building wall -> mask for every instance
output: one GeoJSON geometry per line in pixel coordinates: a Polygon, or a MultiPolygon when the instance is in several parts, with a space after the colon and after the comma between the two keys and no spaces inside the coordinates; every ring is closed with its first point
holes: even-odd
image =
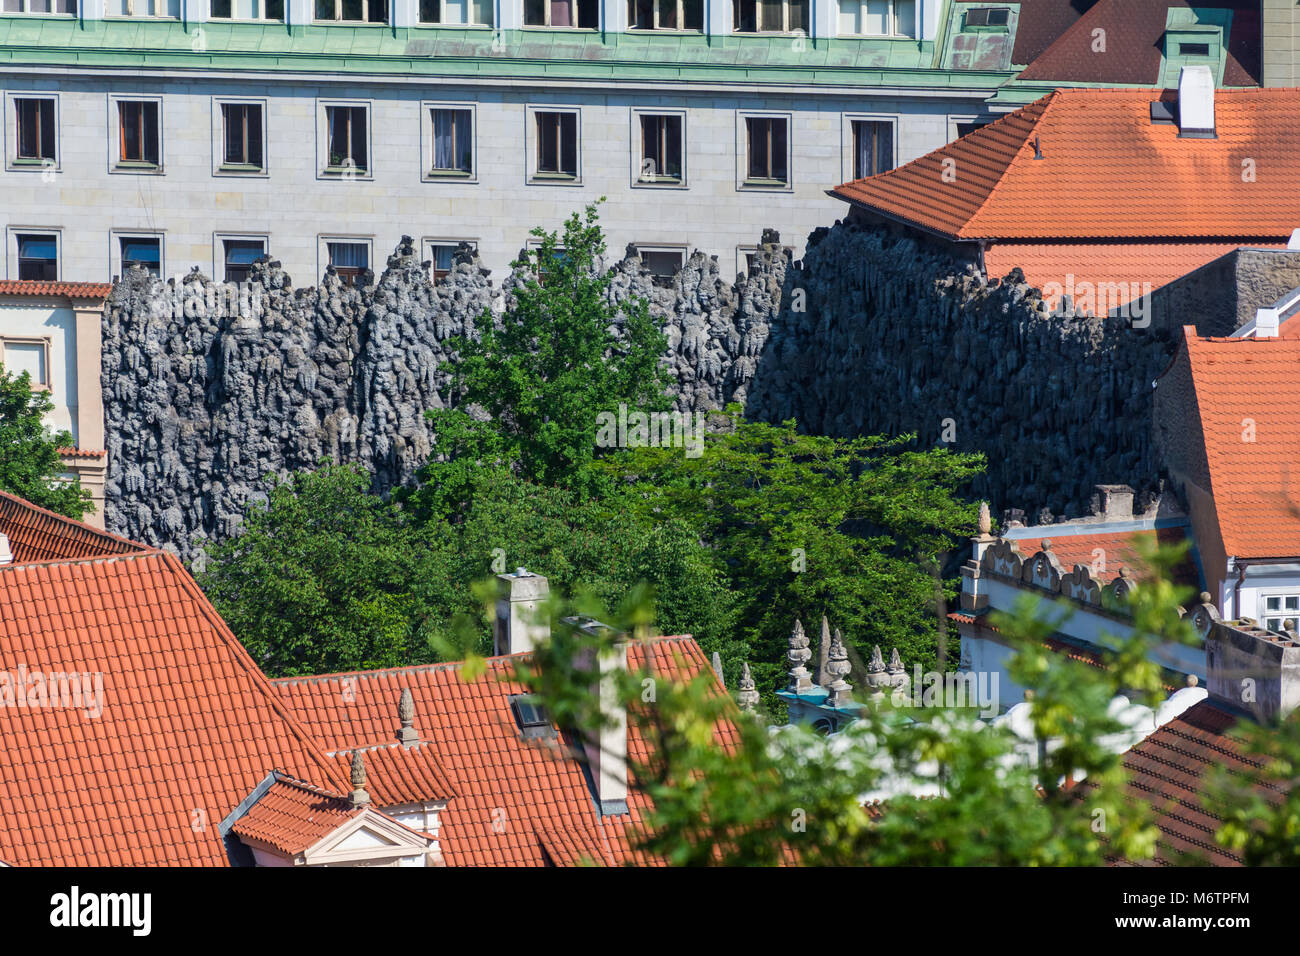
{"type": "MultiPolygon", "coordinates": [[[[60,157],[56,172],[8,170],[0,174],[0,213],[7,231],[6,275],[16,277],[16,233],[25,227],[54,231],[61,239],[60,279],[104,282],[121,271],[117,244],[122,233],[161,235],[164,271],[171,276],[198,267],[220,280],[220,236],[263,236],[298,285],[314,284],[324,269],[322,236],[368,240],[377,273],[403,233],[419,239],[474,240],[487,267],[502,275],[536,226],[556,229],[573,210],[606,196],[601,215],[613,253],[630,242],[698,248],[718,256],[724,279],[734,276],[740,246],[755,246],[764,227],[778,227],[801,255],[803,235],[843,214],[843,206],[823,191],[852,177],[851,117],[895,122],[895,162],[903,163],[948,142],[951,116],[970,114],[970,100],[856,95],[691,92],[687,89],[650,93],[371,82],[244,81],[201,77],[160,80],[82,78],[56,75],[2,77],[6,90],[55,93],[58,101],[60,157]],[[432,103],[473,104],[476,120],[476,175],[471,182],[425,182],[427,106],[432,103]],[[534,148],[529,107],[571,107],[579,109],[579,184],[529,184],[527,162],[534,148]],[[644,186],[633,181],[640,162],[636,109],[684,110],[686,185],[682,187],[644,186]],[[116,95],[161,98],[162,172],[124,173],[111,168],[116,95]],[[321,174],[324,100],[368,105],[373,172],[347,182],[321,174]],[[265,103],[267,175],[217,175],[222,97],[252,98],[265,103]],[[759,190],[739,187],[747,110],[790,117],[790,188],[759,190]]],[[[12,116],[4,117],[4,128],[12,138],[12,116]]]]}
{"type": "MultiPolygon", "coordinates": [[[[55,431],[66,430],[72,432],[74,443],[78,440],[77,382],[78,378],[76,319],[74,311],[68,304],[53,300],[0,296],[0,340],[44,340],[47,344],[51,399],[55,407],[46,417],[46,423],[55,431]]],[[[0,347],[0,362],[3,362],[3,351],[0,347]]],[[[92,370],[98,380],[98,367],[92,370]]]]}
{"type": "Polygon", "coordinates": [[[1300,8],[1293,0],[1262,0],[1261,7],[1263,43],[1262,51],[1263,85],[1267,87],[1286,87],[1300,85],[1300,68],[1297,63],[1297,50],[1300,46],[1300,8]]]}

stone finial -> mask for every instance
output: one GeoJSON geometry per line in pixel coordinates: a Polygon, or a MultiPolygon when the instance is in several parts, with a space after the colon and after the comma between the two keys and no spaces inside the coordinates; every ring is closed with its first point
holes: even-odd
{"type": "Polygon", "coordinates": [[[789,642],[787,658],[790,665],[788,690],[795,694],[811,691],[814,686],[805,665],[812,655],[809,649],[809,640],[800,621],[796,620],[789,642]]]}
{"type": "Polygon", "coordinates": [[[980,501],[977,522],[977,529],[980,536],[987,536],[991,534],[992,525],[990,508],[987,501],[980,501]]]}
{"type": "Polygon", "coordinates": [[[404,688],[401,693],[398,704],[398,714],[400,725],[397,737],[399,742],[405,747],[414,747],[419,741],[418,732],[414,728],[414,705],[412,693],[409,688],[404,688]]]}
{"type": "Polygon", "coordinates": [[[888,671],[888,678],[890,686],[905,699],[910,698],[910,679],[903,665],[897,648],[892,648],[888,671]]]}
{"type": "Polygon", "coordinates": [[[759,701],[759,695],[755,686],[755,682],[752,678],[748,662],[742,662],[742,671],[736,700],[741,710],[752,713],[759,701]]]}
{"type": "Polygon", "coordinates": [[[719,682],[725,686],[725,681],[723,667],[719,652],[713,652],[711,662],[713,671],[719,682]]]}
{"type": "Polygon", "coordinates": [[[879,646],[873,646],[872,654],[867,671],[867,683],[871,693],[873,703],[878,703],[884,698],[886,689],[889,685],[889,678],[879,646]]]}
{"type": "Polygon", "coordinates": [[[829,658],[831,642],[831,635],[827,617],[823,615],[821,622],[821,630],[818,648],[818,657],[813,679],[814,683],[819,686],[825,686],[829,678],[827,667],[829,658]]]}
{"type": "Polygon", "coordinates": [[[1194,674],[1189,674],[1186,678],[1186,686],[1190,688],[1194,688],[1198,686],[1199,682],[1198,676],[1194,674]]]}
{"type": "Polygon", "coordinates": [[[827,685],[828,694],[826,705],[833,707],[842,707],[851,702],[851,686],[845,679],[851,670],[851,666],[841,632],[836,628],[829,650],[829,657],[826,667],[827,676],[833,681],[827,685]]]}
{"type": "Polygon", "coordinates": [[[363,758],[360,750],[354,750],[352,754],[350,773],[351,784],[353,789],[349,799],[353,807],[364,806],[370,802],[370,798],[365,788],[366,780],[366,773],[363,758]]]}

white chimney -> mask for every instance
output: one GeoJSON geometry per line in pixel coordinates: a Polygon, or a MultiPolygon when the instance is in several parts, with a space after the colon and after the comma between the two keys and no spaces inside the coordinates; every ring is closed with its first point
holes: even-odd
{"type": "Polygon", "coordinates": [[[9,537],[5,533],[0,533],[0,565],[7,565],[13,563],[14,557],[10,545],[9,537]]]}
{"type": "Polygon", "coordinates": [[[497,575],[499,593],[493,630],[494,654],[501,655],[527,652],[533,650],[537,643],[550,637],[549,624],[541,608],[549,596],[549,585],[546,576],[534,574],[521,567],[514,572],[497,575]]]}
{"type": "Polygon", "coordinates": [[[1278,336],[1280,324],[1279,308],[1258,308],[1256,312],[1254,338],[1273,338],[1278,336]]]}
{"type": "Polygon", "coordinates": [[[1196,65],[1181,67],[1178,83],[1178,108],[1180,136],[1189,137],[1212,138],[1215,134],[1215,80],[1208,66],[1196,65]]]}
{"type": "Polygon", "coordinates": [[[1214,621],[1205,641],[1208,694],[1235,709],[1249,712],[1261,725],[1282,721],[1300,705],[1300,643],[1294,630],[1281,634],[1271,632],[1248,620],[1214,621]]]}
{"type": "MultiPolygon", "coordinates": [[[[593,669],[593,693],[598,694],[603,726],[597,731],[587,732],[584,741],[584,748],[599,810],[602,815],[623,815],[629,813],[627,803],[628,781],[627,710],[618,692],[617,675],[627,669],[627,639],[625,634],[617,634],[612,644],[605,645],[593,669]]],[[[598,621],[568,619],[571,624],[591,634],[612,630],[598,621]]]]}

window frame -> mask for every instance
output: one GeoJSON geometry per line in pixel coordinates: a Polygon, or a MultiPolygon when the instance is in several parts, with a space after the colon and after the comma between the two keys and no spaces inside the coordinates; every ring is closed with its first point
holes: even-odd
{"type": "Polygon", "coordinates": [[[51,92],[20,90],[10,90],[5,93],[6,169],[11,171],[43,173],[47,170],[61,171],[62,152],[61,143],[61,98],[59,92],[51,92]],[[18,123],[19,113],[17,102],[21,100],[53,100],[54,154],[52,161],[27,159],[18,157],[19,139],[18,123]]]}
{"type": "MultiPolygon", "coordinates": [[[[748,276],[752,271],[748,260],[750,256],[756,255],[759,250],[758,245],[741,245],[736,247],[737,256],[736,269],[737,275],[743,272],[748,276]]],[[[794,252],[794,247],[790,245],[783,245],[783,247],[793,258],[794,252]]]]}
{"type": "Polygon", "coordinates": [[[208,1],[208,19],[223,23],[229,22],[240,23],[285,23],[286,19],[289,0],[281,0],[281,17],[272,17],[265,15],[268,0],[255,0],[260,15],[250,18],[233,16],[236,0],[230,0],[232,16],[222,16],[214,14],[212,0],[208,1]]]}
{"type": "MultiPolygon", "coordinates": [[[[439,21],[427,21],[422,18],[420,0],[414,0],[415,6],[415,20],[412,26],[419,27],[450,27],[460,29],[495,29],[497,19],[495,5],[492,0],[488,0],[487,6],[491,17],[490,22],[483,23],[479,22],[453,23],[446,20],[446,6],[447,0],[437,0],[439,7],[439,21]]],[[[469,0],[468,7],[472,12],[474,5],[473,0],[469,0]]]]}
{"type": "Polygon", "coordinates": [[[34,225],[13,225],[7,227],[6,242],[8,266],[8,274],[15,279],[20,279],[20,238],[26,236],[53,237],[55,244],[55,275],[53,279],[43,281],[63,281],[63,258],[62,227],[53,227],[34,225]]]}
{"type": "MultiPolygon", "coordinates": [[[[642,257],[644,265],[644,254],[649,253],[673,253],[680,256],[679,273],[689,259],[689,246],[685,244],[673,243],[661,243],[651,242],[643,243],[634,241],[632,244],[638,255],[642,257]]],[[[673,276],[669,276],[666,285],[659,281],[663,277],[655,275],[654,284],[661,288],[672,288],[672,283],[673,276]]]]}
{"type": "Polygon", "coordinates": [[[743,36],[760,35],[808,36],[814,5],[813,0],[779,0],[782,8],[782,29],[765,30],[759,28],[760,20],[761,0],[732,0],[733,14],[730,33],[743,36]],[[790,7],[795,4],[802,4],[806,7],[805,27],[790,28],[790,7]],[[743,4],[753,4],[755,11],[755,30],[744,30],[740,27],[743,4]]]}
{"type": "Polygon", "coordinates": [[[166,147],[164,103],[162,95],[128,94],[109,94],[109,173],[123,175],[163,175],[165,171],[165,151],[166,147]],[[157,164],[146,161],[126,160],[122,158],[123,104],[153,104],[156,109],[157,164]]]}
{"type": "MultiPolygon", "coordinates": [[[[1281,622],[1291,619],[1296,621],[1298,631],[1300,631],[1300,587],[1288,589],[1275,589],[1261,590],[1257,592],[1257,619],[1263,627],[1271,631],[1274,629],[1268,626],[1269,618],[1275,618],[1281,622]],[[1299,607],[1291,614],[1286,613],[1288,609],[1284,606],[1279,609],[1277,614],[1270,614],[1267,609],[1267,601],[1271,598],[1275,598],[1284,603],[1287,598],[1295,598],[1299,607]]],[[[1280,625],[1275,633],[1285,633],[1280,625]]]]}
{"type": "Polygon", "coordinates": [[[269,131],[268,102],[265,98],[247,97],[214,96],[212,100],[213,148],[213,176],[247,178],[265,178],[269,176],[269,150],[268,135],[269,131]],[[247,168],[225,163],[225,106],[259,106],[261,114],[261,134],[262,162],[259,168],[247,168]]]}
{"type": "MultiPolygon", "coordinates": [[[[530,105],[526,107],[525,114],[526,184],[531,185],[558,186],[581,186],[583,182],[582,133],[582,109],[578,106],[548,105],[530,105]],[[538,114],[574,114],[575,146],[575,174],[542,172],[538,170],[540,155],[540,130],[538,126],[538,114]]],[[[564,147],[560,144],[561,153],[564,147]]]]}
{"type": "MultiPolygon", "coordinates": [[[[378,278],[379,273],[374,269],[375,262],[374,255],[374,235],[366,235],[320,234],[317,238],[318,242],[318,266],[317,270],[318,282],[322,280],[330,263],[330,254],[329,245],[334,244],[343,244],[361,246],[365,247],[367,264],[365,268],[369,270],[378,278]]],[[[347,283],[359,287],[356,283],[347,283]]],[[[361,276],[358,271],[357,277],[361,276]]]]}
{"type": "Polygon", "coordinates": [[[631,173],[630,184],[632,188],[667,189],[688,189],[688,119],[686,109],[669,109],[649,107],[635,107],[631,109],[630,126],[630,145],[631,173]],[[643,120],[647,117],[676,117],[680,124],[680,157],[681,175],[676,179],[659,177],[650,181],[642,177],[645,159],[644,155],[643,120]]]}
{"type": "Polygon", "coordinates": [[[355,180],[370,181],[374,180],[374,104],[372,100],[354,99],[317,99],[318,164],[317,179],[349,181],[355,180]],[[335,108],[364,109],[366,118],[365,141],[367,168],[355,167],[355,171],[345,166],[331,166],[329,162],[329,141],[330,135],[329,112],[335,108]]]}
{"type": "Polygon", "coordinates": [[[317,4],[321,0],[309,0],[311,12],[310,22],[320,24],[346,24],[351,26],[386,27],[392,25],[393,15],[393,0],[356,0],[362,4],[364,15],[360,20],[343,19],[341,15],[345,0],[330,0],[333,4],[336,16],[331,18],[322,18],[317,15],[317,4]],[[384,20],[369,20],[368,15],[371,2],[383,2],[386,8],[384,20]]]}
{"type": "Polygon", "coordinates": [[[842,113],[842,159],[841,182],[848,182],[855,179],[854,173],[856,168],[856,151],[855,124],[861,122],[886,123],[892,125],[891,169],[897,168],[899,155],[899,138],[900,118],[899,114],[854,112],[842,113]]]}
{"type": "MultiPolygon", "coordinates": [[[[165,20],[180,21],[184,14],[184,0],[177,0],[178,11],[176,15],[168,14],[140,13],[131,12],[125,13],[108,13],[108,3],[104,3],[103,16],[105,20],[165,20]]],[[[127,4],[133,6],[139,4],[147,7],[156,2],[166,4],[170,0],[123,0],[127,4]]]]}
{"type": "MultiPolygon", "coordinates": [[[[577,23],[562,25],[551,25],[552,4],[556,0],[539,0],[543,4],[545,24],[531,24],[527,22],[528,10],[528,0],[522,0],[520,11],[520,28],[527,30],[568,30],[590,32],[598,32],[606,29],[602,0],[570,0],[574,4],[575,12],[583,8],[579,4],[590,4],[596,6],[597,22],[595,26],[581,26],[577,23]]],[[[581,22],[580,15],[574,18],[581,22]]]]}
{"type": "Polygon", "coordinates": [[[638,0],[626,0],[627,12],[627,31],[635,32],[702,34],[706,32],[708,18],[707,3],[703,0],[699,0],[701,23],[699,28],[685,26],[685,9],[687,0],[652,0],[654,26],[648,27],[637,26],[635,14],[638,0]],[[660,7],[671,3],[675,5],[679,26],[669,27],[659,26],[660,7]]]}
{"type": "MultiPolygon", "coordinates": [[[[430,278],[435,284],[440,280],[436,263],[436,256],[433,251],[436,246],[451,246],[453,249],[462,243],[470,244],[477,252],[480,241],[476,238],[462,238],[432,237],[425,236],[421,238],[422,261],[430,261],[430,278]]],[[[443,272],[444,276],[450,273],[443,272]]]]}
{"type": "Polygon", "coordinates": [[[40,382],[34,381],[30,382],[30,391],[35,392],[43,391],[53,393],[54,389],[52,355],[52,336],[0,335],[0,366],[4,367],[6,373],[10,372],[7,357],[8,345],[37,346],[43,351],[42,362],[45,372],[44,376],[45,380],[40,382]]]}
{"type": "Polygon", "coordinates": [[[19,17],[30,16],[53,17],[79,18],[82,12],[78,0],[72,0],[74,7],[73,11],[61,12],[52,11],[46,12],[27,9],[33,0],[18,0],[23,9],[12,11],[6,11],[0,10],[0,17],[19,17]]]}
{"type": "Polygon", "coordinates": [[[477,183],[479,178],[478,166],[479,162],[478,141],[479,137],[477,103],[470,101],[423,100],[420,104],[421,128],[421,180],[425,182],[446,183],[477,183]],[[468,174],[449,170],[437,170],[433,169],[434,149],[433,120],[432,114],[433,110],[460,110],[470,113],[471,169],[468,174]]]}
{"type": "MultiPolygon", "coordinates": [[[[899,18],[897,10],[898,0],[889,0],[889,13],[890,33],[845,32],[840,30],[840,5],[845,0],[834,0],[833,12],[836,36],[887,39],[919,39],[921,10],[923,0],[914,0],[912,34],[899,31],[899,18]]],[[[864,20],[865,8],[869,0],[857,0],[859,8],[859,24],[864,20]]],[[[962,26],[964,29],[964,13],[962,26]]]]}
{"type": "Polygon", "coordinates": [[[738,191],[751,192],[793,192],[794,184],[794,143],[793,113],[784,111],[740,110],[736,114],[736,154],[737,174],[736,187],[738,191]],[[784,120],[786,129],[785,181],[749,176],[750,143],[749,134],[749,122],[751,120],[784,120]]]}
{"type": "Polygon", "coordinates": [[[213,280],[219,283],[246,281],[228,279],[226,271],[227,258],[226,253],[226,241],[243,242],[261,242],[263,255],[269,254],[270,242],[268,233],[240,233],[218,232],[213,234],[213,280]],[[221,279],[215,279],[219,274],[221,279]]]}
{"type": "Polygon", "coordinates": [[[166,262],[165,233],[160,231],[113,229],[110,233],[110,275],[121,277],[127,273],[122,251],[122,241],[141,240],[156,240],[159,248],[159,278],[166,278],[166,262]]]}

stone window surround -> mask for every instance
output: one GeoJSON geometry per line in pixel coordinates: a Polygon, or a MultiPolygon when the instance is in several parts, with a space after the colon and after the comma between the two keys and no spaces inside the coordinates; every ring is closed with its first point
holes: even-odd
{"type": "Polygon", "coordinates": [[[898,164],[899,134],[899,125],[900,115],[895,113],[871,112],[846,112],[841,114],[842,128],[842,163],[841,182],[848,182],[854,179],[855,161],[855,148],[853,123],[858,122],[869,122],[890,123],[893,127],[892,139],[893,155],[891,161],[891,168],[896,168],[898,164]]]}
{"type": "Polygon", "coordinates": [[[35,345],[41,347],[43,354],[42,363],[45,370],[44,381],[32,381],[30,387],[33,392],[44,391],[53,392],[52,340],[50,336],[34,337],[36,336],[1,335],[0,340],[0,366],[5,364],[5,350],[9,344],[28,346],[35,345]]]}
{"type": "Polygon", "coordinates": [[[530,103],[525,105],[525,182],[529,185],[571,187],[583,185],[583,134],[582,110],[580,106],[559,104],[534,104],[530,103]],[[576,137],[575,151],[576,155],[576,175],[572,178],[559,177],[553,178],[539,177],[537,171],[537,159],[538,137],[536,113],[572,113],[577,117],[575,125],[576,137]]]}
{"type": "Polygon", "coordinates": [[[166,247],[165,232],[159,230],[111,229],[110,234],[110,276],[123,276],[123,267],[121,243],[123,239],[157,239],[159,247],[159,274],[160,278],[166,278],[166,247]]]}
{"type": "Polygon", "coordinates": [[[421,238],[420,245],[422,260],[430,260],[430,277],[433,278],[432,272],[436,267],[436,262],[433,250],[433,246],[456,246],[463,242],[477,250],[479,240],[475,238],[452,238],[440,236],[426,236],[421,238]]]}
{"type": "Polygon", "coordinates": [[[757,110],[737,109],[735,113],[736,141],[736,191],[741,192],[762,192],[793,193],[794,173],[794,145],[793,112],[780,110],[757,110]],[[775,185],[759,184],[747,185],[749,150],[747,119],[757,119],[784,119],[786,124],[786,180],[784,184],[775,185]]]}
{"type": "Polygon", "coordinates": [[[111,93],[107,94],[108,112],[108,173],[116,175],[164,175],[166,164],[165,106],[163,94],[111,93]],[[119,103],[145,103],[152,102],[157,104],[158,164],[152,167],[143,165],[123,165],[121,158],[121,136],[119,103]]]}
{"type": "Polygon", "coordinates": [[[688,111],[684,108],[652,107],[630,107],[630,125],[631,187],[649,189],[689,189],[688,140],[688,111]],[[675,116],[681,119],[681,176],[679,182],[658,182],[642,181],[641,176],[643,158],[641,154],[642,144],[641,116],[675,116]]]}
{"type": "Polygon", "coordinates": [[[268,254],[271,247],[269,233],[248,233],[214,232],[213,237],[213,272],[214,282],[225,282],[225,240],[250,241],[260,241],[263,245],[263,253],[268,254]]]}
{"type": "Polygon", "coordinates": [[[458,100],[423,100],[419,103],[421,128],[421,181],[428,183],[451,184],[477,184],[479,180],[479,153],[478,149],[479,135],[477,102],[458,100]],[[471,169],[468,175],[460,175],[450,172],[433,172],[433,134],[431,110],[444,109],[468,110],[470,114],[470,131],[472,150],[471,169]]]}
{"type": "Polygon", "coordinates": [[[247,178],[268,178],[270,173],[269,136],[269,103],[266,97],[213,95],[211,99],[212,121],[212,146],[213,154],[212,175],[220,177],[247,178]],[[257,105],[261,106],[262,144],[262,161],[260,170],[244,170],[224,168],[224,111],[222,107],[227,104],[236,105],[257,105]]]}
{"type": "Polygon", "coordinates": [[[367,268],[378,275],[381,270],[375,270],[374,243],[375,236],[354,234],[348,235],[331,233],[317,235],[317,241],[318,259],[317,264],[317,277],[318,281],[323,277],[330,260],[328,245],[332,243],[338,243],[367,246],[367,268]]]}
{"type": "Polygon", "coordinates": [[[61,139],[62,128],[61,115],[61,93],[54,91],[34,90],[5,90],[3,115],[0,119],[4,129],[6,169],[12,171],[44,173],[48,169],[52,168],[55,172],[61,171],[62,156],[61,139]],[[18,163],[17,158],[17,115],[15,101],[22,99],[52,99],[54,103],[55,147],[55,158],[53,167],[48,167],[42,163],[28,162],[18,163]]]}
{"type": "Polygon", "coordinates": [[[373,181],[376,158],[374,152],[374,100],[363,98],[342,98],[316,97],[317,158],[317,180],[373,181]],[[363,108],[366,112],[366,154],[367,166],[365,170],[349,173],[330,169],[328,163],[329,140],[328,111],[329,107],[342,107],[363,108]]]}
{"type": "Polygon", "coordinates": [[[18,279],[18,235],[51,235],[56,239],[56,281],[63,281],[63,246],[62,239],[63,227],[54,227],[34,225],[11,225],[6,227],[7,275],[13,279],[18,279]]]}

